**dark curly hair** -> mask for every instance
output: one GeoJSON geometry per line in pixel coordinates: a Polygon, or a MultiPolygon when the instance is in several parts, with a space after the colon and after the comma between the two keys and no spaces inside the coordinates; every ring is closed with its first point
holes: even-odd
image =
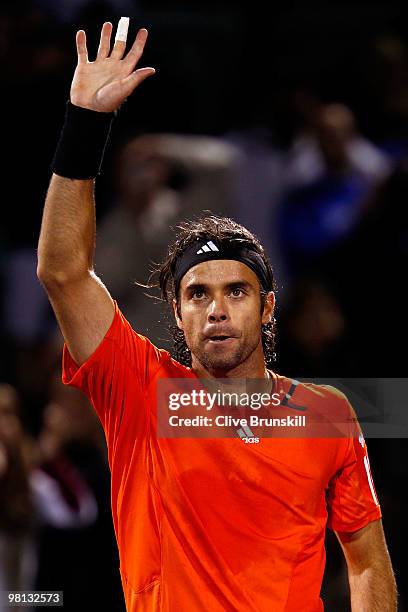
{"type": "MultiPolygon", "coordinates": [[[[217,240],[221,247],[225,244],[230,246],[232,242],[239,242],[241,246],[249,248],[260,255],[266,266],[269,291],[276,291],[276,285],[271,265],[262,245],[258,239],[247,229],[230,218],[211,215],[183,222],[175,227],[176,237],[173,243],[169,245],[166,257],[163,262],[157,265],[150,278],[151,283],[148,287],[159,287],[162,299],[170,305],[175,297],[177,304],[177,309],[180,314],[180,296],[175,294],[175,289],[173,276],[176,262],[182,253],[194,242],[199,239],[208,240],[217,240]],[[157,282],[151,282],[157,277],[157,282]]],[[[276,322],[274,318],[270,323],[262,325],[262,342],[266,365],[270,367],[276,358],[275,348],[276,322]]],[[[191,367],[191,353],[187,346],[183,332],[173,323],[170,328],[174,346],[173,352],[175,358],[184,365],[191,367]]],[[[266,300],[267,292],[261,286],[260,291],[262,313],[266,300]]]]}

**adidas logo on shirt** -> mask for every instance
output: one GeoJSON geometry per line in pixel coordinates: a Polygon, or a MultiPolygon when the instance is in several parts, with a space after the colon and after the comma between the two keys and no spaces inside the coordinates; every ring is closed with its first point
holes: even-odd
{"type": "Polygon", "coordinates": [[[197,252],[197,254],[201,254],[205,252],[215,251],[219,251],[219,250],[215,244],[211,241],[209,241],[201,247],[197,252]]]}

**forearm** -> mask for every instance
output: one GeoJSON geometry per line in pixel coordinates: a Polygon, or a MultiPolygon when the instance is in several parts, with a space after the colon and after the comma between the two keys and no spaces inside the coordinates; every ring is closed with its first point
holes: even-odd
{"type": "Polygon", "coordinates": [[[349,571],[349,578],[351,601],[351,608],[352,612],[396,612],[397,608],[397,590],[394,576],[391,567],[382,565],[377,567],[369,567],[359,573],[354,574],[349,571]]]}
{"type": "Polygon", "coordinates": [[[38,277],[45,282],[49,280],[61,280],[75,278],[91,269],[92,265],[95,241],[95,221],[94,180],[75,180],[61,177],[54,174],[51,180],[45,203],[38,247],[38,277]]]}
{"type": "Polygon", "coordinates": [[[123,102],[143,80],[155,72],[153,68],[134,69],[142,54],[147,36],[146,29],[140,29],[132,47],[126,57],[122,60],[125,51],[127,30],[116,39],[112,52],[110,52],[112,24],[107,21],[102,27],[100,44],[96,60],[89,63],[88,58],[85,31],[79,30],[76,37],[78,61],[71,87],[63,129],[53,164],[56,173],[52,177],[46,200],[38,248],[38,276],[45,285],[52,283],[83,277],[92,267],[95,238],[95,210],[93,192],[93,179],[99,172],[113,116],[123,102]]]}

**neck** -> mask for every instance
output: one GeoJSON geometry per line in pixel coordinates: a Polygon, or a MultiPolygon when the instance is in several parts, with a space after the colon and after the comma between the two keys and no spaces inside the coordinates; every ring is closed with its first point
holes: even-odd
{"type": "Polygon", "coordinates": [[[198,378],[223,378],[227,379],[232,378],[249,379],[251,378],[256,379],[269,378],[269,374],[266,367],[262,345],[260,345],[245,361],[232,368],[210,368],[205,366],[192,354],[192,365],[191,369],[198,378]]]}
{"type": "MultiPolygon", "coordinates": [[[[263,350],[261,352],[261,359],[257,358],[255,362],[249,363],[247,361],[232,369],[213,370],[205,367],[196,359],[192,355],[192,370],[208,390],[215,392],[219,392],[231,394],[236,393],[240,394],[245,393],[267,393],[271,394],[273,389],[273,378],[268,371],[265,365],[263,350]]],[[[247,417],[248,413],[248,408],[234,403],[235,416],[240,417],[247,417]]]]}

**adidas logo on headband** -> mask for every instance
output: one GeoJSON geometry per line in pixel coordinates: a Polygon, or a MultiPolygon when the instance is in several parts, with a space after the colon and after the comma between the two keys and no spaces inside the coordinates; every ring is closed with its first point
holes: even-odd
{"type": "Polygon", "coordinates": [[[192,244],[185,249],[174,261],[172,273],[176,294],[179,288],[181,280],[188,270],[193,267],[206,261],[215,260],[233,260],[238,261],[248,266],[258,277],[262,288],[266,291],[273,291],[273,280],[271,277],[266,264],[259,253],[244,245],[239,240],[235,240],[226,241],[222,244],[218,243],[217,239],[204,241],[206,237],[200,237],[199,240],[195,239],[192,244]]]}
{"type": "Polygon", "coordinates": [[[197,254],[201,254],[205,252],[215,251],[219,251],[219,250],[215,244],[211,241],[209,241],[201,247],[197,252],[197,254]]]}

